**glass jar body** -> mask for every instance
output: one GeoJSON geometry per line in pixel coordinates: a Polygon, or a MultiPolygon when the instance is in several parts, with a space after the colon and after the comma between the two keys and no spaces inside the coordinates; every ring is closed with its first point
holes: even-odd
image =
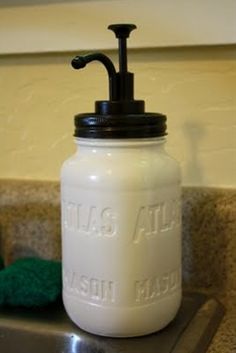
{"type": "Polygon", "coordinates": [[[127,337],[143,335],[162,329],[175,317],[181,302],[181,200],[180,173],[178,165],[164,150],[165,138],[125,139],[110,140],[77,138],[76,143],[78,147],[76,154],[64,162],[61,172],[62,238],[63,288],[63,302],[69,316],[77,325],[86,331],[100,335],[116,337],[127,337]]]}

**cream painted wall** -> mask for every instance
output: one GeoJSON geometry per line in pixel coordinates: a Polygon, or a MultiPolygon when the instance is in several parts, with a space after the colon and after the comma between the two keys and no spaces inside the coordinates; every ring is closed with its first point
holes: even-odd
{"type": "MultiPolygon", "coordinates": [[[[218,47],[180,48],[130,51],[130,71],[136,72],[136,98],[145,99],[147,110],[166,113],[168,117],[168,140],[167,149],[181,163],[184,185],[236,186],[236,47],[232,46],[218,47]]],[[[107,98],[107,86],[106,73],[100,64],[94,64],[80,72],[73,71],[69,65],[72,54],[50,54],[46,55],[0,56],[0,87],[1,91],[0,108],[0,139],[1,143],[0,178],[42,179],[55,180],[59,178],[60,164],[74,151],[73,136],[73,115],[79,112],[93,111],[93,100],[107,98]]],[[[114,59],[115,53],[108,53],[114,59]]]]}

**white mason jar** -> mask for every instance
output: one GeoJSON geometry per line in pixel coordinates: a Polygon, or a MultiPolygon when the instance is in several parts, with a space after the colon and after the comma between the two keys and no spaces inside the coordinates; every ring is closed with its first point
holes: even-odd
{"type": "Polygon", "coordinates": [[[119,337],[145,335],[161,329],[174,319],[181,302],[181,204],[180,171],[177,163],[164,150],[165,137],[131,138],[79,138],[75,139],[78,151],[64,163],[61,173],[63,289],[63,299],[65,308],[71,320],[84,330],[100,335],[119,337]]]}

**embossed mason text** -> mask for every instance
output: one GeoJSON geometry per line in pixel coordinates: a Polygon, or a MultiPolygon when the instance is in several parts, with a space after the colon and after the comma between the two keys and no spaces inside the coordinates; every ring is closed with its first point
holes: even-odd
{"type": "Polygon", "coordinates": [[[82,235],[92,236],[99,237],[113,237],[116,233],[116,218],[114,213],[109,207],[103,208],[96,206],[86,206],[81,204],[77,204],[73,202],[63,202],[62,206],[63,208],[63,224],[66,229],[73,231],[78,231],[82,235]]]}
{"type": "Polygon", "coordinates": [[[173,271],[162,274],[164,275],[159,276],[135,281],[135,301],[140,304],[149,303],[158,300],[163,297],[167,296],[173,293],[180,288],[181,282],[181,272],[180,268],[173,271]]]}
{"type": "Polygon", "coordinates": [[[115,302],[115,286],[114,282],[110,280],[106,280],[95,278],[90,278],[84,275],[80,275],[74,271],[63,269],[63,287],[66,293],[77,296],[86,301],[105,302],[115,302]]]}
{"type": "Polygon", "coordinates": [[[138,243],[144,239],[149,239],[154,237],[162,233],[167,232],[171,230],[180,225],[181,221],[181,215],[180,204],[179,200],[172,199],[164,202],[158,203],[151,205],[146,205],[139,208],[137,215],[136,222],[133,235],[133,242],[138,243]]]}

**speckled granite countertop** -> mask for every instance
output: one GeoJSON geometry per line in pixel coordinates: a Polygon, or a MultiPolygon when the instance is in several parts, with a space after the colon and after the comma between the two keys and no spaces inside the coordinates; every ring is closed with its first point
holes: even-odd
{"type": "Polygon", "coordinates": [[[221,323],[219,328],[216,333],[210,346],[207,353],[236,353],[236,293],[232,291],[227,297],[220,297],[219,295],[219,300],[223,303],[226,309],[226,313],[221,323]]]}
{"type": "MultiPolygon", "coordinates": [[[[236,190],[228,189],[202,188],[183,188],[183,279],[185,288],[206,292],[218,298],[226,306],[226,314],[209,348],[208,353],[236,353],[236,190]]],[[[19,257],[28,256],[38,256],[49,259],[60,259],[61,250],[60,235],[60,211],[59,188],[58,182],[0,180],[0,251],[7,265],[19,257]]]]}

